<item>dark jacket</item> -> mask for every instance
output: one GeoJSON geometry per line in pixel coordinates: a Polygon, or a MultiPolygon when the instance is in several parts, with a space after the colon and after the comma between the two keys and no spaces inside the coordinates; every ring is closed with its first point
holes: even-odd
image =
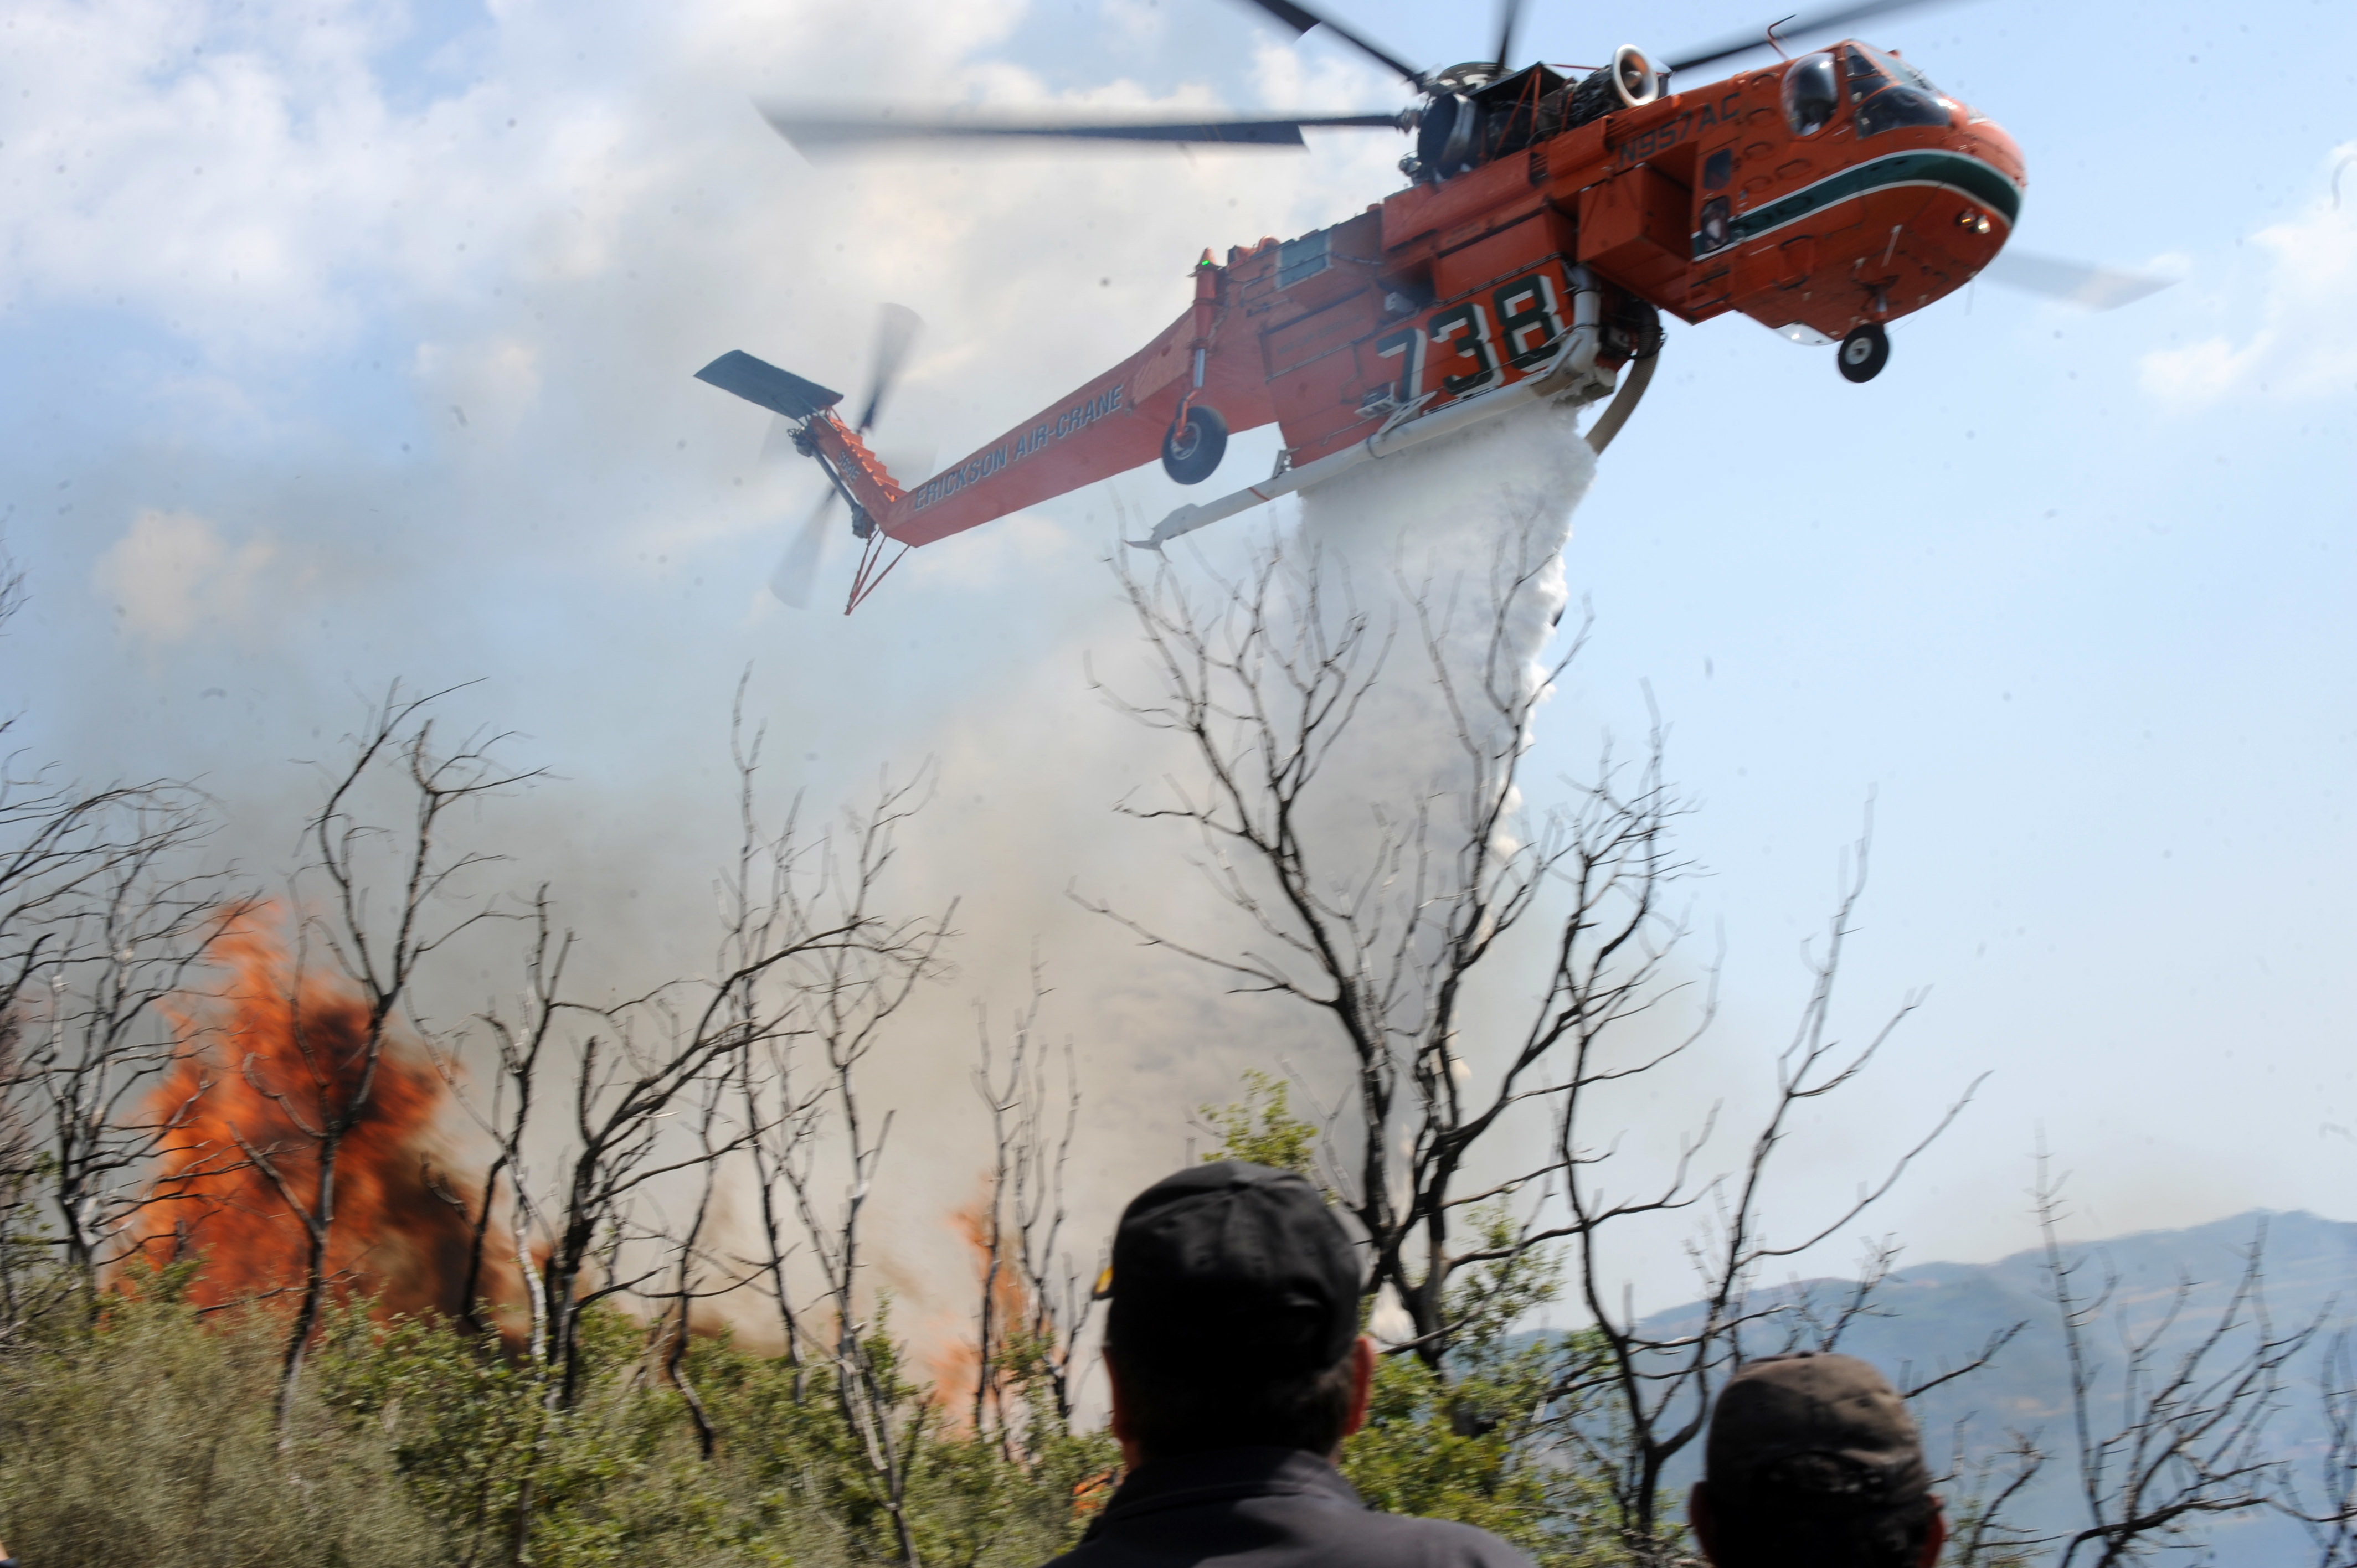
{"type": "Polygon", "coordinates": [[[1527,1559],[1497,1537],[1468,1525],[1372,1511],[1329,1463],[1305,1451],[1264,1447],[1226,1450],[1152,1461],[1126,1478],[1075,1550],[1054,1561],[1048,1568],[1183,1568],[1215,1563],[1226,1568],[1531,1568],[1527,1559]]]}

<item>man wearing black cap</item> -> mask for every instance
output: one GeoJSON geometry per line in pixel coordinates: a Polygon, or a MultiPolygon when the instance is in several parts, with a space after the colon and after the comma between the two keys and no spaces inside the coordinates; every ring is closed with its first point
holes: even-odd
{"type": "Polygon", "coordinates": [[[1176,1568],[1215,1562],[1226,1568],[1530,1568],[1526,1559],[1496,1537],[1465,1525],[1370,1511],[1332,1465],[1342,1439],[1363,1423],[1374,1361],[1372,1344],[1356,1331],[1362,1276],[1349,1236],[1307,1179],[1242,1161],[1200,1165],[1152,1186],[1127,1206],[1116,1232],[1107,1282],[1106,1358],[1112,1381],[1113,1427],[1129,1475],[1077,1547],[1049,1568],[1176,1568]]]}
{"type": "Polygon", "coordinates": [[[1706,1443],[1705,1477],[1691,1492],[1688,1520],[1708,1560],[1718,1568],[1931,1568],[1945,1540],[1945,1523],[1924,1463],[1915,1424],[1902,1399],[1871,1365],[1845,1355],[1803,1353],[1754,1360],[1738,1370],[1717,1398],[1706,1443]]]}

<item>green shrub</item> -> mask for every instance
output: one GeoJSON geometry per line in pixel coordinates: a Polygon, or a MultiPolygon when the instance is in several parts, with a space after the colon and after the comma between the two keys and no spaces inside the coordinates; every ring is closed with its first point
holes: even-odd
{"type": "MultiPolygon", "coordinates": [[[[284,1323],[264,1309],[203,1316],[151,1276],[135,1297],[109,1298],[97,1320],[62,1314],[0,1359],[0,1539],[38,1568],[393,1568],[510,1563],[578,1568],[660,1561],[667,1568],[830,1568],[899,1558],[881,1489],[836,1402],[832,1371],[751,1354],[724,1337],[696,1342],[684,1367],[720,1437],[706,1460],[683,1393],[657,1374],[645,1324],[617,1312],[590,1315],[582,1397],[559,1412],[536,1371],[500,1345],[417,1320],[375,1324],[360,1305],[332,1314],[282,1442],[276,1409],[284,1323]]],[[[891,1387],[893,1434],[909,1460],[906,1503],[927,1568],[1029,1568],[1071,1545],[1083,1523],[1075,1495],[1117,1461],[1109,1438],[1069,1433],[1036,1396],[1024,1431],[977,1435],[951,1428],[921,1386],[899,1380],[886,1343],[871,1347],[891,1387]]]]}
{"type": "Polygon", "coordinates": [[[275,1323],[244,1316],[201,1326],[194,1310],[168,1298],[111,1302],[97,1326],[48,1331],[0,1364],[0,1532],[21,1560],[48,1568],[406,1568],[436,1562],[436,1532],[399,1481],[389,1444],[359,1434],[315,1401],[302,1402],[283,1446],[274,1423],[280,1337],[275,1323]]]}

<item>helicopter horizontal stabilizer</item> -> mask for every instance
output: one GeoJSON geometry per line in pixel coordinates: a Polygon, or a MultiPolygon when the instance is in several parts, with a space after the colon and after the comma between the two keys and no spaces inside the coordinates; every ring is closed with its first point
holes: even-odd
{"type": "Polygon", "coordinates": [[[843,394],[805,380],[740,350],[733,350],[713,360],[695,374],[697,378],[792,420],[804,420],[841,401],[843,394]]]}

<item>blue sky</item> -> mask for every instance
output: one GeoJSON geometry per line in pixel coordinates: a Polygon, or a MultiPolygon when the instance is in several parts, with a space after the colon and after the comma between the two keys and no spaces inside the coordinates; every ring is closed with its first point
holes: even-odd
{"type": "MultiPolygon", "coordinates": [[[[1102,558],[1120,520],[1158,517],[1176,492],[1144,473],[922,552],[855,618],[784,611],[759,586],[813,494],[806,476],[759,465],[760,416],[688,379],[715,352],[739,346],[841,387],[858,381],[876,305],[904,301],[930,324],[884,441],[960,451],[1143,343],[1182,308],[1199,251],[1331,222],[1396,188],[1390,134],[1322,137],[1307,156],[1133,154],[806,165],[759,124],[748,98],[1392,108],[1400,90],[1330,38],[1289,39],[1227,0],[401,6],[26,0],[0,66],[0,512],[34,596],[3,646],[28,744],[85,773],[199,774],[226,804],[229,846],[259,872],[283,861],[315,757],[384,682],[481,681],[452,702],[556,774],[495,824],[603,943],[613,971],[694,957],[726,828],[726,711],[740,669],[772,730],[776,789],[828,803],[933,757],[942,798],[911,849],[912,892],[965,894],[973,930],[939,1048],[909,1090],[945,1130],[963,1125],[963,1009],[1013,1001],[1036,943],[1125,1138],[1094,1166],[1113,1196],[1176,1156],[1178,1104],[1218,1093],[1255,1053],[1252,1027],[1181,974],[1147,968],[1071,908],[1064,887],[1169,898],[1171,858],[1106,810],[1155,766],[1085,682],[1126,646],[1102,558]]],[[[2028,1154],[2040,1130],[2077,1178],[2089,1230],[2196,1222],[2257,1203],[2347,1216],[2357,1104],[2350,1036],[2352,514],[2357,456],[2357,11],[2327,3],[2048,8],[1987,0],[1888,19],[1871,32],[2014,132],[2029,163],[2024,248],[2181,274],[2177,288],[2100,317],[1981,286],[1902,323],[1874,384],[1736,317],[1672,334],[1660,381],[1580,508],[1566,567],[1598,618],[1591,652],[1544,715],[1540,776],[1581,769],[1601,734],[1641,731],[1647,688],[1673,727],[1671,769],[1695,798],[1697,955],[1725,945],[1726,1017],[1693,1093],[1745,1095],[1803,994],[1800,945],[1829,907],[1839,854],[1874,800],[1875,876],[1849,976],[1856,1023],[1919,985],[1932,989],[1886,1075],[1802,1151],[1802,1198],[1838,1194],[1924,1110],[1986,1068],[1989,1088],[1886,1219],[1919,1256],[1993,1257],[2023,1244],[2028,1154]]],[[[1534,3],[1523,39],[1541,59],[1590,64],[1625,40],[1673,50],[1767,18],[1718,0],[1676,9],[1534,3]]],[[[1483,50],[1487,11],[1364,2],[1348,17],[1405,55],[1439,65],[1483,50]]],[[[1237,442],[1234,473],[1268,461],[1266,435],[1237,442]]]]}

